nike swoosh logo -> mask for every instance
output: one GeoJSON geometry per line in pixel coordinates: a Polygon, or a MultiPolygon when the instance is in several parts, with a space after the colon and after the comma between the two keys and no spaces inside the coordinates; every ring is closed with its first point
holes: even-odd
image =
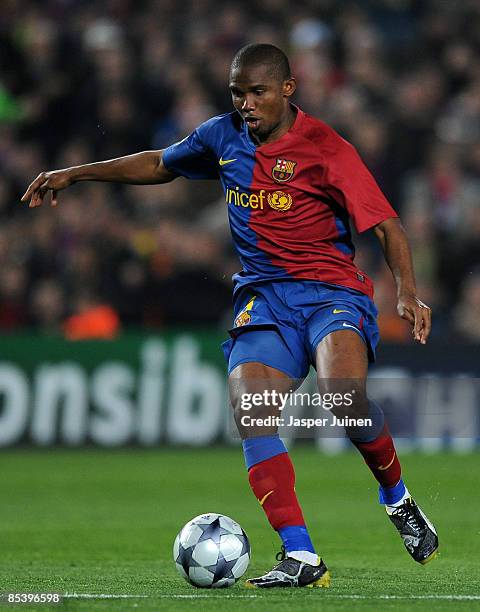
{"type": "Polygon", "coordinates": [[[353,325],[348,324],[344,322],[342,324],[343,327],[349,327],[354,329],[358,331],[359,331],[357,327],[353,325]]]}
{"type": "Polygon", "coordinates": [[[395,450],[392,458],[390,462],[385,466],[380,466],[376,469],[383,471],[389,468],[393,463],[395,459],[396,455],[395,450]]]}
{"type": "Polygon", "coordinates": [[[264,496],[261,500],[259,500],[260,505],[263,506],[268,497],[275,491],[273,489],[266,494],[264,496]]]}
{"type": "Polygon", "coordinates": [[[346,310],[334,309],[332,312],[334,313],[332,314],[347,313],[353,314],[350,311],[346,310]]]}
{"type": "Polygon", "coordinates": [[[235,159],[223,160],[222,157],[219,160],[219,165],[222,166],[226,165],[227,164],[237,161],[237,159],[235,159]]]}

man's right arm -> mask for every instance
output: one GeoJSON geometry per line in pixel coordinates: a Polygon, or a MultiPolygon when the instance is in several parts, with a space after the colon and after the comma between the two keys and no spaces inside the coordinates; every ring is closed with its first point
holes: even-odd
{"type": "Polygon", "coordinates": [[[163,151],[146,151],[110,160],[93,163],[47,172],[42,172],[30,185],[21,199],[22,203],[30,200],[29,207],[41,206],[44,197],[47,192],[51,191],[51,203],[54,207],[57,203],[57,192],[79,181],[101,181],[134,184],[158,184],[172,181],[177,175],[172,173],[164,166],[162,158],[163,151]]]}

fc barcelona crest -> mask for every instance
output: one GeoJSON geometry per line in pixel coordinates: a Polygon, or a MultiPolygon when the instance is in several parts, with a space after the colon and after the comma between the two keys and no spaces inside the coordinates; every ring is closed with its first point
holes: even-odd
{"type": "Polygon", "coordinates": [[[239,313],[234,322],[234,327],[240,327],[248,324],[251,320],[251,311],[253,307],[256,296],[253,296],[247,304],[240,313],[239,313]]]}
{"type": "Polygon", "coordinates": [[[275,181],[282,183],[291,180],[294,174],[295,169],[297,162],[289,160],[277,159],[275,165],[272,169],[272,176],[275,181]]]}

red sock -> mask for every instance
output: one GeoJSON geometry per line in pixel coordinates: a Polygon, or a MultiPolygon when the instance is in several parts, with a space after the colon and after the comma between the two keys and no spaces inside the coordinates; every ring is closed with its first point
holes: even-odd
{"type": "Polygon", "coordinates": [[[289,526],[305,526],[304,518],[295,493],[295,475],[293,466],[288,453],[281,453],[259,463],[249,469],[249,480],[252,490],[262,506],[272,527],[276,530],[289,526]]]}
{"type": "Polygon", "coordinates": [[[393,487],[398,483],[401,477],[401,467],[396,452],[393,440],[385,423],[382,433],[374,441],[368,442],[353,442],[362,455],[366,463],[381,486],[386,487],[393,487]]]}

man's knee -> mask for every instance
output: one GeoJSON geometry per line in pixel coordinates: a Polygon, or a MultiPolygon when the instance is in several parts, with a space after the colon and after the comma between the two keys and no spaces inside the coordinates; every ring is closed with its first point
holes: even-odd
{"type": "Polygon", "coordinates": [[[281,406],[278,395],[291,391],[292,383],[290,378],[283,373],[270,367],[255,363],[246,363],[237,367],[229,376],[229,387],[230,399],[237,427],[242,438],[274,434],[277,430],[274,418],[279,416],[281,406]]]}
{"type": "Polygon", "coordinates": [[[328,405],[332,411],[337,417],[340,414],[355,413],[361,415],[367,414],[368,410],[368,400],[366,390],[366,380],[363,378],[322,378],[317,375],[317,384],[319,392],[323,399],[324,406],[328,405]]]}
{"type": "Polygon", "coordinates": [[[242,385],[237,385],[232,394],[231,391],[231,400],[236,426],[242,438],[246,438],[267,435],[271,435],[277,432],[277,427],[275,419],[278,418],[280,411],[279,405],[275,402],[275,395],[266,387],[260,390],[256,385],[253,388],[247,384],[242,385]]]}

